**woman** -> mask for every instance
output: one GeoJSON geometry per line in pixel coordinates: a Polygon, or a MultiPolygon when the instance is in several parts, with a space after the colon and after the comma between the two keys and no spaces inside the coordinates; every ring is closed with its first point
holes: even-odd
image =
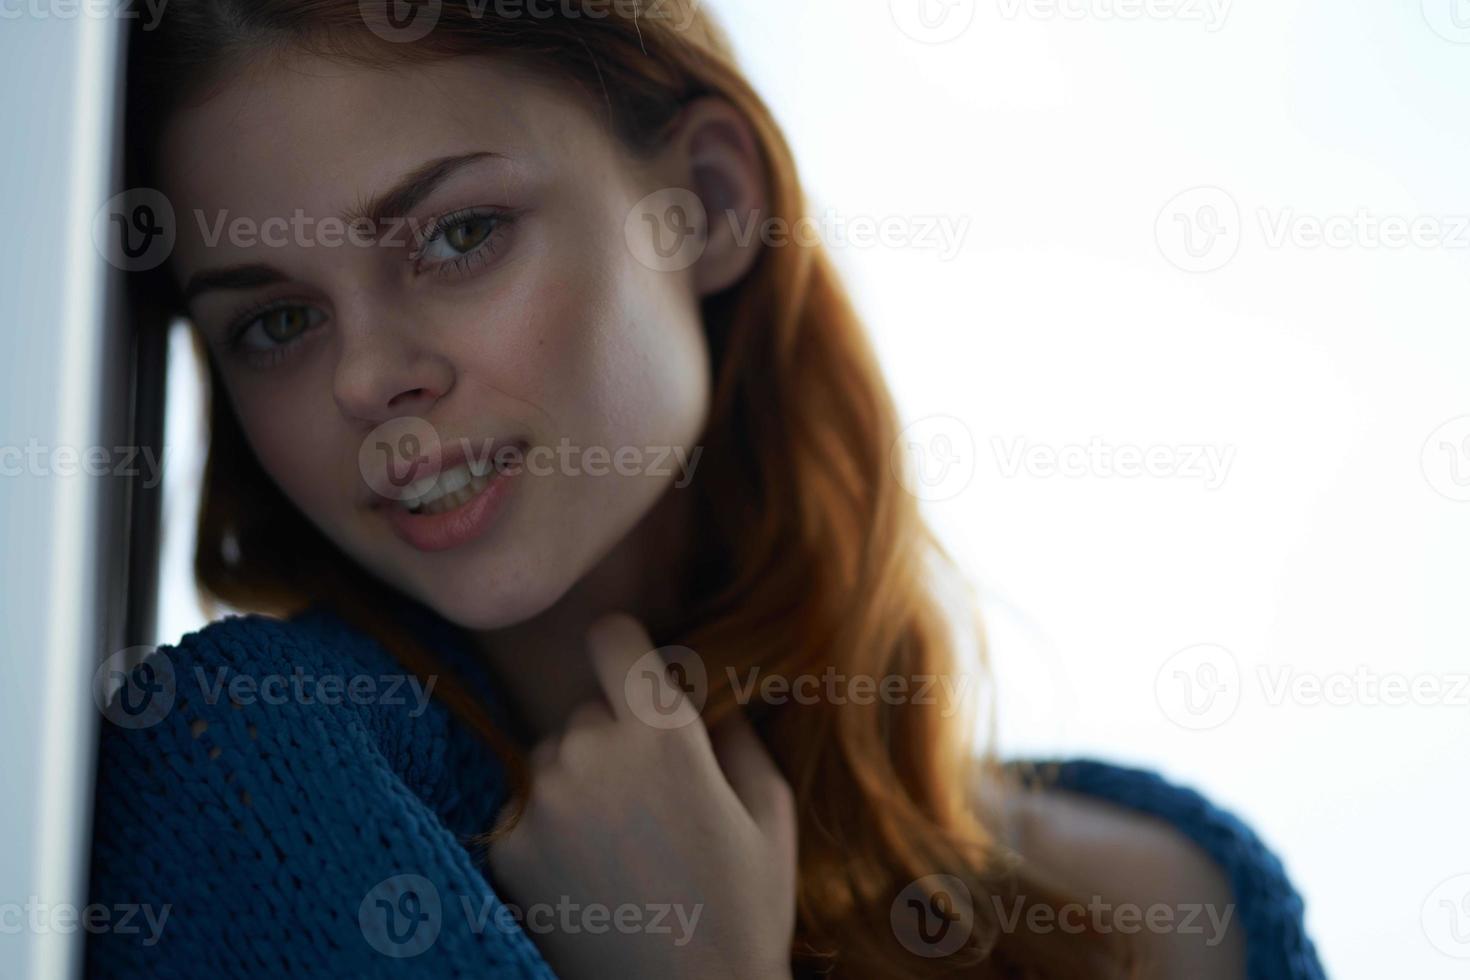
{"type": "Polygon", "coordinates": [[[762,222],[794,224],[804,213],[792,155],[725,41],[694,3],[387,4],[356,0],[177,0],[131,52],[129,186],[156,189],[175,214],[168,262],[144,276],[139,297],[156,315],[185,314],[209,371],[211,434],[195,571],[206,594],[258,615],[225,619],[155,654],[129,676],[109,712],[99,784],[94,893],[169,910],[156,934],[95,936],[88,962],[97,975],[1318,977],[1299,902],[1271,856],[1239,824],[1200,799],[1145,774],[1089,763],[1003,767],[973,754],[953,681],[955,639],[933,591],[940,551],[893,473],[896,415],[859,324],[823,252],[774,242],[762,222]],[[113,705],[166,694],[167,706],[141,716],[114,716],[113,705]]]}

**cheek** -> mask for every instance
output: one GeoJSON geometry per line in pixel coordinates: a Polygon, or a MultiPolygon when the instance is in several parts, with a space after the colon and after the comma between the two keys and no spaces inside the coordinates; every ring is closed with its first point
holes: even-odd
{"type": "Polygon", "coordinates": [[[645,269],[635,264],[622,276],[615,328],[620,340],[605,350],[604,377],[618,381],[604,396],[620,404],[629,428],[628,446],[666,447],[691,445],[702,430],[710,398],[709,352],[698,300],[680,277],[645,269]]]}
{"type": "Polygon", "coordinates": [[[708,395],[708,356],[698,304],[675,277],[647,270],[623,257],[609,243],[602,267],[584,261],[570,267],[588,270],[584,276],[547,278],[531,287],[518,308],[528,311],[507,349],[513,352],[514,373],[524,380],[517,393],[540,408],[552,429],[541,436],[616,449],[621,446],[682,445],[696,437],[703,423],[708,395]]]}

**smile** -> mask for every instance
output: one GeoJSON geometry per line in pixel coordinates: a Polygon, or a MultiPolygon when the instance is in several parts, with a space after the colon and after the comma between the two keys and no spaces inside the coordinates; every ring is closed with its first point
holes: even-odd
{"type": "Polygon", "coordinates": [[[466,503],[487,487],[497,474],[493,467],[485,474],[478,474],[470,463],[463,463],[427,481],[433,485],[425,492],[417,495],[407,495],[398,501],[400,505],[412,513],[439,514],[453,510],[466,503]]]}
{"type": "Polygon", "coordinates": [[[377,509],[385,515],[394,533],[413,548],[427,552],[447,550],[477,539],[489,529],[503,509],[520,472],[498,453],[487,461],[468,460],[450,457],[448,468],[425,477],[406,487],[401,498],[377,509]]]}

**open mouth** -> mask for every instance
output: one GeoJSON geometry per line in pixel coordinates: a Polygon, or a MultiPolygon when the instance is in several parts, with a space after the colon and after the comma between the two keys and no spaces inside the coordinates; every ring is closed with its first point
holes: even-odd
{"type": "Polygon", "coordinates": [[[486,464],[483,472],[476,473],[477,467],[467,462],[458,465],[440,474],[432,489],[419,496],[405,498],[398,501],[399,506],[414,514],[435,515],[449,512],[467,503],[485,489],[499,473],[494,466],[486,464]]]}
{"type": "Polygon", "coordinates": [[[437,515],[454,511],[479,495],[497,476],[501,476],[527,450],[524,442],[518,441],[489,454],[483,459],[450,459],[450,464],[441,471],[421,477],[395,493],[392,501],[378,501],[418,515],[437,515]]]}
{"type": "Polygon", "coordinates": [[[525,443],[515,443],[516,452],[498,451],[485,460],[448,459],[449,466],[406,487],[399,499],[385,503],[389,523],[400,538],[421,551],[438,551],[459,546],[477,538],[488,529],[505,505],[505,500],[518,468],[514,465],[525,451],[525,443]]]}

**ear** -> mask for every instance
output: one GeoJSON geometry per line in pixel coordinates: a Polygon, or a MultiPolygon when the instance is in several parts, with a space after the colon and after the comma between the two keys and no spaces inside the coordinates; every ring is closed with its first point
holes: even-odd
{"type": "Polygon", "coordinates": [[[703,251],[691,270],[698,295],[702,297],[722,291],[738,282],[751,268],[762,246],[758,229],[768,216],[769,194],[764,161],[753,130],[746,118],[731,103],[716,97],[701,97],[686,106],[667,143],[678,171],[679,183],[692,190],[702,203],[706,218],[707,238],[703,251]]]}

